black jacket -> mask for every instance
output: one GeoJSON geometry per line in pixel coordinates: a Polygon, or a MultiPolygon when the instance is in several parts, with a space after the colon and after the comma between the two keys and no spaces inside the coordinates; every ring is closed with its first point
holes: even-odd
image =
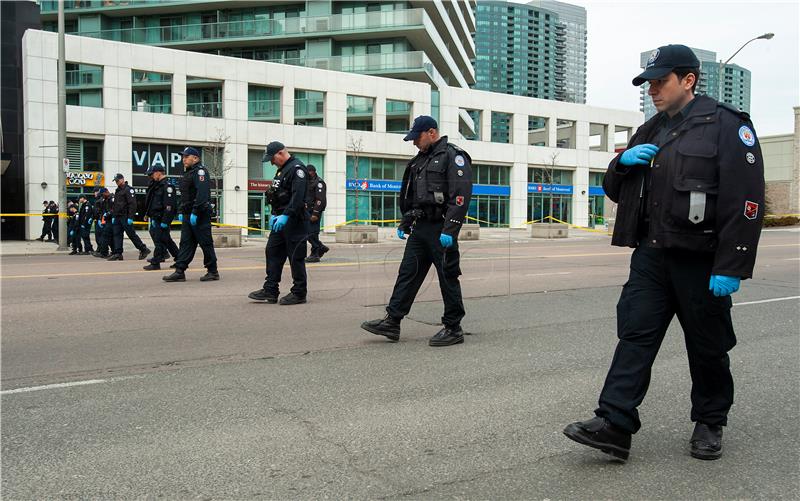
{"type": "Polygon", "coordinates": [[[200,214],[206,211],[210,211],[210,178],[208,170],[201,162],[193,166],[184,172],[180,182],[180,190],[181,194],[180,211],[183,215],[191,213],[200,214]]]}
{"type": "Polygon", "coordinates": [[[317,176],[315,180],[308,179],[307,184],[306,206],[308,211],[310,211],[312,215],[320,216],[325,209],[327,204],[326,197],[326,184],[321,177],[317,176]]]}
{"type": "MultiPolygon", "coordinates": [[[[603,184],[607,196],[618,204],[612,245],[636,247],[642,237],[638,227],[641,214],[641,198],[646,178],[650,184],[646,210],[650,213],[647,246],[715,253],[712,274],[751,278],[764,214],[764,172],[761,152],[749,115],[705,96],[698,96],[686,119],[669,132],[651,166],[624,166],[619,163],[622,152],[610,162],[603,184]],[[650,176],[644,176],[648,168],[650,176]]],[[[663,114],[658,114],[642,125],[631,139],[628,148],[649,142],[656,133],[663,114]]]]}
{"type": "Polygon", "coordinates": [[[304,164],[298,159],[291,156],[282,167],[278,168],[269,190],[267,190],[267,197],[272,209],[271,214],[276,215],[287,215],[293,218],[301,220],[305,219],[305,213],[308,173],[304,164]]]}
{"type": "Polygon", "coordinates": [[[112,198],[112,217],[119,218],[133,219],[136,213],[137,208],[133,190],[126,181],[123,185],[117,188],[112,198]]]}
{"type": "Polygon", "coordinates": [[[151,180],[147,190],[146,201],[146,214],[149,218],[161,223],[170,224],[174,217],[176,209],[175,198],[175,188],[169,184],[167,178],[163,178],[159,181],[151,180]]]}
{"type": "Polygon", "coordinates": [[[84,226],[88,224],[88,221],[94,217],[94,211],[92,205],[90,205],[88,201],[81,203],[78,212],[78,219],[80,226],[84,226]]]}
{"type": "Polygon", "coordinates": [[[442,232],[452,236],[457,236],[466,218],[472,193],[471,158],[467,152],[448,142],[447,136],[442,136],[439,141],[430,146],[427,152],[420,152],[410,160],[404,172],[399,203],[403,215],[415,208],[421,209],[429,213],[441,214],[444,222],[442,232]]]}

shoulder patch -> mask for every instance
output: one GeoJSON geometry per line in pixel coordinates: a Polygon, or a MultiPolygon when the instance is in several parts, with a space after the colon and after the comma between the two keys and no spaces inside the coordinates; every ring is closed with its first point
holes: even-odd
{"type": "Polygon", "coordinates": [[[305,177],[305,173],[304,173],[303,169],[299,168],[296,171],[296,175],[301,179],[305,177]]]}
{"type": "Polygon", "coordinates": [[[323,183],[320,182],[317,184],[318,188],[322,189],[323,187],[323,183]]]}
{"type": "Polygon", "coordinates": [[[462,167],[465,165],[465,160],[463,156],[459,154],[454,158],[454,162],[457,166],[462,167]]]}
{"type": "Polygon", "coordinates": [[[751,152],[747,152],[746,157],[746,161],[750,164],[755,164],[756,160],[755,155],[751,152]]]}
{"type": "Polygon", "coordinates": [[[170,186],[169,185],[166,189],[167,193],[171,193],[173,192],[173,188],[170,186]]]}
{"type": "Polygon", "coordinates": [[[746,146],[750,147],[754,146],[755,142],[755,136],[752,130],[746,125],[742,125],[739,129],[738,134],[740,139],[746,146]]]}
{"type": "Polygon", "coordinates": [[[204,176],[205,175],[205,171],[203,169],[199,169],[198,171],[198,175],[200,176],[204,176]]]}

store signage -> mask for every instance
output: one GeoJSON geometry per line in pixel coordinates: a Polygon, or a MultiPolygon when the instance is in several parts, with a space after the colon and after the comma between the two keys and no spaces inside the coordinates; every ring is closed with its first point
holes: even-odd
{"type": "Polygon", "coordinates": [[[73,186],[102,187],[104,183],[104,174],[101,172],[80,172],[70,171],[66,173],[66,186],[73,186]]]}
{"type": "Polygon", "coordinates": [[[258,191],[262,192],[267,190],[271,186],[272,182],[271,180],[248,180],[248,191],[258,191]]]}
{"type": "Polygon", "coordinates": [[[589,189],[589,195],[592,196],[603,196],[606,194],[601,186],[590,186],[589,189]]]}
{"type": "MultiPolygon", "coordinates": [[[[402,183],[401,181],[393,180],[357,180],[351,179],[347,181],[347,190],[395,192],[400,192],[402,183]]],[[[473,195],[510,196],[510,187],[502,185],[487,185],[475,184],[473,187],[473,195]]]]}
{"type": "Polygon", "coordinates": [[[573,194],[573,185],[544,184],[536,183],[528,183],[527,189],[528,193],[549,193],[571,195],[573,194]]]}

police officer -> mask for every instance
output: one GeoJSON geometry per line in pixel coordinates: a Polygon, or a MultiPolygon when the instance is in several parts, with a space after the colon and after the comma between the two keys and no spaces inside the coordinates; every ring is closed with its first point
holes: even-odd
{"type": "Polygon", "coordinates": [[[164,276],[163,280],[167,282],[185,282],[185,271],[193,259],[198,245],[202,248],[207,273],[199,279],[203,281],[215,281],[220,279],[211,231],[210,183],[208,169],[201,163],[199,150],[193,147],[187,147],[181,152],[185,171],[180,182],[181,198],[178,219],[182,222],[180,244],[175,270],[172,274],[164,276]]]}
{"type": "Polygon", "coordinates": [[[262,161],[269,161],[278,168],[267,194],[267,199],[271,206],[270,224],[272,229],[269,235],[265,251],[267,275],[262,288],[252,292],[247,296],[251,299],[284,305],[307,303],[307,278],[305,266],[306,248],[306,240],[309,229],[306,217],[306,198],[308,173],[304,164],[298,159],[291,155],[283,144],[275,140],[267,145],[262,161]],[[290,293],[278,299],[282,269],[287,259],[289,260],[293,283],[290,293]]]}
{"type": "Polygon", "coordinates": [[[628,282],[624,285],[617,308],[619,341],[593,419],[568,425],[563,432],[571,439],[624,460],[629,456],[631,437],[641,427],[637,407],[642,403],[648,387],[652,365],[672,317],[677,315],[684,332],[691,378],[691,420],[696,423],[690,442],[691,456],[712,461],[722,455],[722,432],[734,395],[728,352],[736,343],[730,312],[731,294],[739,290],[740,280],[751,278],[763,219],[764,197],[763,158],[748,114],[694,92],[700,74],[698,58],[684,45],[660,46],[651,55],[644,71],[632,81],[637,86],[649,81],[649,93],[659,113],[642,125],[631,139],[627,149],[611,160],[604,181],[605,194],[619,206],[611,245],[634,247],[628,282]]]}
{"type": "Polygon", "coordinates": [[[52,238],[54,243],[58,244],[59,237],[60,223],[60,210],[58,204],[54,201],[50,200],[48,207],[48,212],[53,215],[50,216],[51,220],[51,228],[52,238]]]}
{"type": "Polygon", "coordinates": [[[48,216],[49,212],[49,203],[45,200],[43,203],[42,219],[43,223],[42,229],[40,237],[39,237],[34,240],[40,241],[44,241],[46,236],[48,242],[52,240],[51,229],[52,217],[48,216]]]}
{"type": "Polygon", "coordinates": [[[67,245],[73,249],[68,255],[75,255],[82,254],[78,208],[78,206],[73,203],[69,203],[67,211],[68,216],[67,227],[68,234],[67,245]]]}
{"type": "MultiPolygon", "coordinates": [[[[100,249],[102,238],[102,233],[101,220],[103,213],[102,207],[103,203],[102,191],[105,188],[98,188],[94,195],[94,201],[92,209],[92,220],[94,225],[95,235],[95,243],[98,250],[100,249]]],[[[97,250],[90,253],[94,256],[96,256],[97,250]]]]}
{"type": "Polygon", "coordinates": [[[100,201],[96,205],[96,211],[97,225],[96,230],[99,234],[97,251],[91,254],[95,257],[100,258],[109,258],[109,251],[113,246],[113,225],[111,225],[113,205],[111,194],[109,190],[105,187],[98,190],[100,201]]]}
{"type": "Polygon", "coordinates": [[[468,153],[449,142],[447,136],[439,136],[437,123],[432,117],[423,115],[416,118],[410,131],[403,140],[412,140],[420,152],[408,163],[404,173],[399,202],[403,218],[397,230],[397,238],[404,239],[410,233],[391,298],[386,309],[387,314],[384,318],[362,323],[361,327],[371,333],[384,336],[392,342],[399,341],[401,319],[408,314],[415,298],[432,264],[436,269],[444,302],[443,328],[429,340],[429,346],[445,346],[462,343],[464,334],[460,323],[465,314],[459,280],[460,269],[457,237],[466,216],[472,192],[471,161],[468,153]]]}
{"type": "Polygon", "coordinates": [[[93,252],[90,236],[93,219],[93,208],[85,196],[81,195],[79,199],[78,218],[78,228],[83,244],[83,250],[82,255],[87,255],[93,252]]]}
{"type": "Polygon", "coordinates": [[[311,246],[311,254],[306,258],[306,262],[319,262],[322,256],[331,249],[320,242],[319,238],[321,218],[326,206],[326,184],[323,179],[318,176],[314,165],[310,164],[307,167],[308,175],[306,203],[309,217],[309,232],[308,241],[311,246]]]}
{"type": "Polygon", "coordinates": [[[177,208],[176,203],[175,188],[169,184],[165,174],[165,168],[159,164],[148,169],[147,173],[151,178],[147,191],[145,203],[150,235],[154,243],[154,253],[149,264],[142,268],[146,270],[160,270],[160,263],[164,261],[168,253],[173,256],[178,256],[178,248],[170,235],[170,225],[174,217],[177,208]]]}
{"type": "Polygon", "coordinates": [[[139,251],[139,260],[144,259],[151,252],[136,233],[133,224],[133,219],[136,213],[136,203],[132,187],[130,187],[122,174],[118,172],[113,179],[117,185],[117,189],[111,199],[112,207],[112,224],[113,238],[112,255],[107,259],[110,261],[123,260],[123,231],[139,251]]]}

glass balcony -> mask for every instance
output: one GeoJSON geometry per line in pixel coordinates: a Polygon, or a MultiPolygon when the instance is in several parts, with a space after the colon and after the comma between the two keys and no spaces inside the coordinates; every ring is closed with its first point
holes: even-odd
{"type": "Polygon", "coordinates": [[[222,117],[222,102],[204,102],[200,103],[187,103],[187,116],[211,117],[215,117],[217,118],[222,117]]]}
{"type": "Polygon", "coordinates": [[[102,87],[102,68],[97,68],[87,69],[69,70],[65,72],[65,86],[68,87],[75,88],[102,87]]]}
{"type": "Polygon", "coordinates": [[[132,111],[171,114],[171,104],[151,104],[144,101],[139,101],[132,106],[132,111]]]}
{"type": "MultiPolygon", "coordinates": [[[[86,11],[95,9],[102,10],[112,8],[122,8],[156,6],[173,3],[178,4],[182,4],[186,1],[170,0],[64,0],[64,6],[65,12],[73,10],[86,11]]],[[[43,14],[52,13],[57,13],[58,9],[58,0],[40,0],[41,11],[43,14]]]]}
{"type": "Polygon", "coordinates": [[[312,118],[322,118],[324,111],[324,99],[318,99],[314,98],[310,99],[305,98],[295,99],[295,117],[312,118]]]}
{"type": "Polygon", "coordinates": [[[261,121],[278,123],[280,121],[281,103],[280,99],[270,99],[266,100],[250,100],[248,103],[248,120],[261,121]]]}

